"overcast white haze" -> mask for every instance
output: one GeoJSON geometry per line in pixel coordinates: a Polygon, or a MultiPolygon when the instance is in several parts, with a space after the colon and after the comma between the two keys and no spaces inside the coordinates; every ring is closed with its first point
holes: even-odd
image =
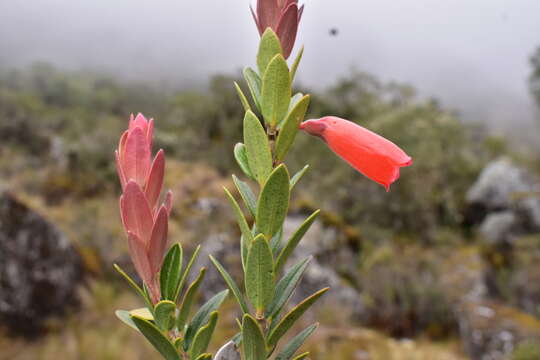
{"type": "MultiPolygon", "coordinates": [[[[458,111],[467,119],[489,121],[498,130],[534,129],[534,111],[527,87],[527,78],[530,72],[529,57],[540,43],[540,0],[305,0],[306,7],[298,42],[307,45],[299,79],[303,84],[320,88],[331,84],[338,75],[346,75],[351,67],[372,73],[383,79],[410,83],[419,89],[422,96],[438,97],[443,104],[458,111]],[[329,36],[329,28],[339,28],[339,36],[329,36]]],[[[0,5],[0,66],[22,66],[43,60],[63,68],[76,69],[85,68],[117,74],[127,78],[164,81],[174,86],[199,82],[210,74],[219,72],[232,73],[253,59],[258,37],[248,9],[248,0],[157,0],[153,1],[131,0],[1,0],[0,5]]]]}

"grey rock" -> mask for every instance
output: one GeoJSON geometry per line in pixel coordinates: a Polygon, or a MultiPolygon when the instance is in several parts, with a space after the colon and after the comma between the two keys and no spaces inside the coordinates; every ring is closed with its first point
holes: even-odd
{"type": "Polygon", "coordinates": [[[233,341],[230,341],[221,347],[216,354],[214,358],[214,360],[239,360],[241,359],[240,354],[237,350],[237,349],[233,341]]]}
{"type": "Polygon", "coordinates": [[[516,225],[516,216],[514,212],[510,211],[503,211],[489,214],[481,224],[480,231],[483,236],[489,243],[496,244],[501,244],[507,242],[512,242],[513,236],[516,225]]]}
{"type": "Polygon", "coordinates": [[[77,303],[76,292],[82,277],[82,267],[80,257],[68,240],[56,227],[8,192],[0,190],[0,323],[9,327],[12,332],[32,335],[42,329],[43,322],[51,315],[62,314],[69,306],[77,303]]]}

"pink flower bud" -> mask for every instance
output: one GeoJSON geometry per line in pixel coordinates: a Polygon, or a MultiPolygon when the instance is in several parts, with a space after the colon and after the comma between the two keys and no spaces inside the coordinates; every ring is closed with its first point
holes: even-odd
{"type": "Polygon", "coordinates": [[[412,158],[395,144],[379,135],[352,122],[337,117],[329,116],[320,119],[304,121],[299,128],[312,135],[320,137],[334,152],[362,174],[382,185],[389,191],[390,185],[400,177],[400,167],[412,165],[412,158]]]}
{"type": "Polygon", "coordinates": [[[298,7],[298,0],[258,0],[257,5],[257,12],[255,13],[251,7],[251,11],[259,32],[261,36],[267,28],[271,28],[278,35],[282,48],[284,57],[289,58],[295,43],[298,27],[303,13],[304,5],[298,7]]]}

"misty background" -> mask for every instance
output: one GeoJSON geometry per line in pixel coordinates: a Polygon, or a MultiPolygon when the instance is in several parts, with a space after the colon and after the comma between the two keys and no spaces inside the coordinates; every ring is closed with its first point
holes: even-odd
{"type": "MultiPolygon", "coordinates": [[[[538,133],[534,119],[537,115],[528,88],[527,80],[531,71],[529,59],[540,40],[540,2],[536,0],[408,0],[404,1],[326,0],[306,0],[306,13],[301,26],[296,48],[305,43],[306,52],[299,80],[304,85],[314,88],[327,87],[336,77],[346,76],[352,68],[373,74],[385,81],[406,82],[416,87],[423,98],[435,97],[467,120],[488,123],[495,134],[509,134],[534,141],[538,133]],[[329,30],[338,29],[338,36],[330,36],[329,30]]],[[[82,69],[104,72],[127,79],[142,80],[175,88],[204,84],[209,74],[233,73],[246,65],[246,59],[252,59],[258,37],[248,9],[249,0],[216,0],[195,2],[174,0],[145,1],[139,0],[97,0],[93,1],[29,0],[0,2],[0,67],[24,67],[38,61],[45,61],[63,69],[77,70],[82,69]]]]}

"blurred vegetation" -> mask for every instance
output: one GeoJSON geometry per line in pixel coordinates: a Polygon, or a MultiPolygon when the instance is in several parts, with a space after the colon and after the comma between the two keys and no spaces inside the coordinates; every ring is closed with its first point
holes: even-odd
{"type": "MultiPolygon", "coordinates": [[[[111,261],[125,251],[117,216],[116,199],[119,190],[113,156],[119,136],[126,127],[130,112],[141,112],[156,119],[156,147],[165,148],[168,160],[167,182],[180,197],[173,215],[172,232],[185,232],[184,239],[201,241],[215,221],[196,209],[198,197],[210,192],[216,197],[231,173],[239,173],[230,150],[240,139],[243,110],[231,83],[240,76],[216,75],[200,89],[160,89],[157,85],[123,82],[96,73],[60,71],[46,64],[37,64],[27,70],[0,70],[0,179],[21,194],[35,207],[47,213],[79,246],[89,272],[97,278],[85,291],[85,303],[81,321],[69,320],[73,332],[53,331],[54,338],[42,340],[25,352],[23,342],[13,342],[10,359],[34,359],[32,353],[52,354],[40,358],[142,359],[152,355],[112,316],[112,308],[129,306],[132,299],[103,276],[111,261]],[[89,357],[74,354],[97,349],[101,352],[89,357]],[[202,183],[213,190],[200,190],[202,183]]],[[[508,152],[508,145],[503,139],[485,137],[481,128],[461,122],[453,112],[445,109],[434,99],[420,100],[412,87],[403,84],[384,83],[366,73],[352,72],[327,89],[315,91],[308,117],[315,118],[331,114],[352,120],[394,141],[414,158],[414,166],[403,168],[401,177],[387,194],[381,186],[363,178],[341,161],[315,138],[299,134],[288,164],[292,173],[308,163],[312,166],[293,200],[293,208],[298,212],[317,207],[325,208],[325,225],[340,228],[349,236],[349,245],[357,261],[344,277],[361,291],[366,308],[363,323],[397,337],[419,337],[419,342],[412,345],[396,341],[376,332],[346,324],[348,337],[335,340],[341,328],[323,329],[310,344],[312,352],[324,359],[339,348],[344,359],[352,359],[358,348],[367,349],[374,359],[462,359],[454,344],[434,343],[422,339],[451,339],[458,330],[452,310],[453,293],[463,290],[446,282],[453,281],[453,269],[468,259],[475,270],[478,251],[464,224],[465,194],[485,164],[492,159],[508,152]]],[[[511,294],[526,290],[519,271],[532,275],[538,265],[529,257],[524,268],[512,268],[506,288],[511,294]]],[[[515,351],[514,359],[533,359],[535,348],[525,344],[515,351]]],[[[540,49],[533,63],[537,69],[531,78],[532,90],[540,80],[540,49]]],[[[514,305],[520,301],[510,295],[506,299],[514,305]]],[[[535,251],[523,251],[523,257],[535,251]]]]}

